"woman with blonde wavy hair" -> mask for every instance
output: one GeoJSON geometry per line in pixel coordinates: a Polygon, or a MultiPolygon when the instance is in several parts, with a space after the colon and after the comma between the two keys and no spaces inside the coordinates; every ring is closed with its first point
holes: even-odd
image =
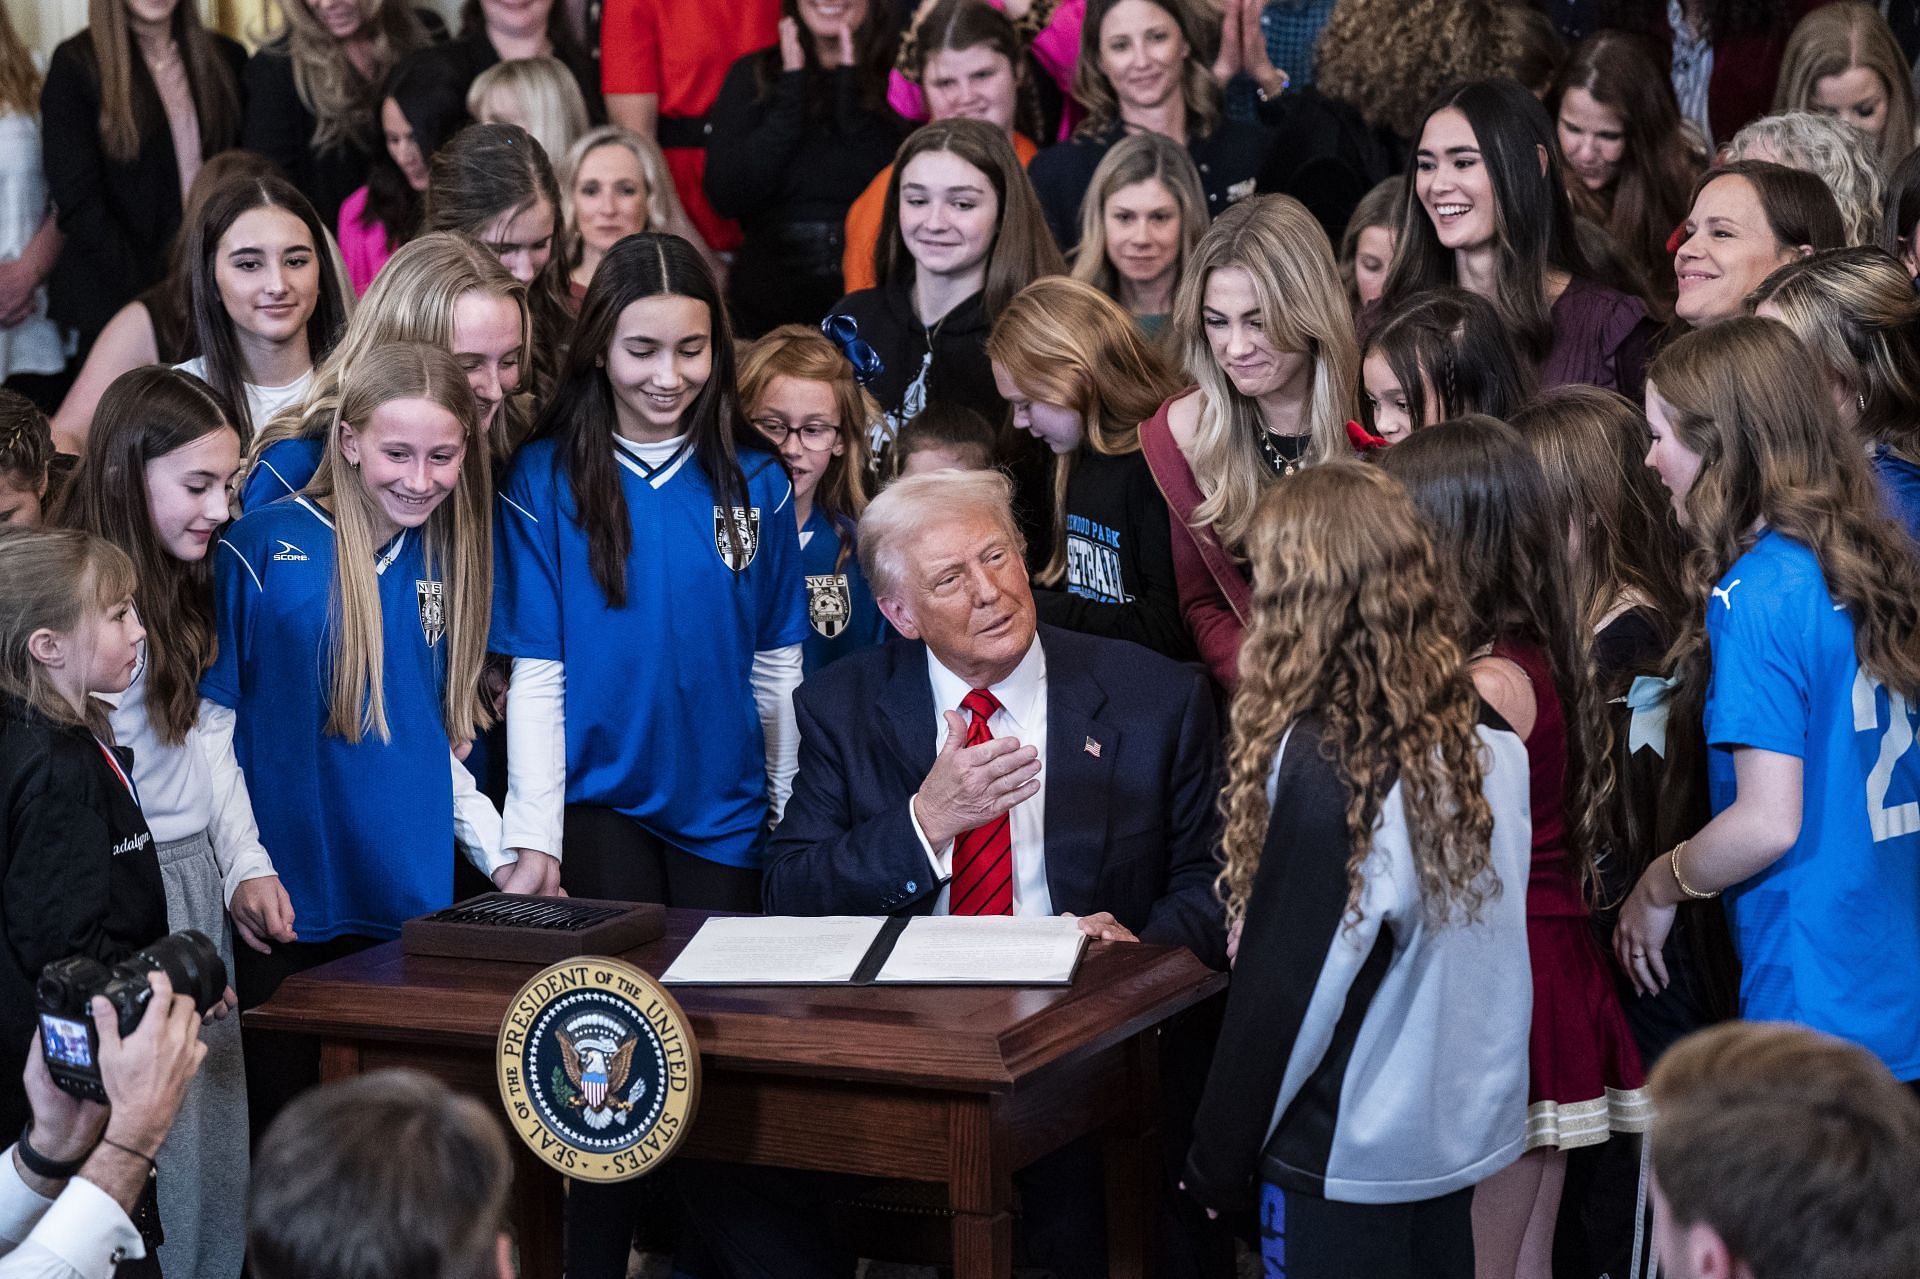
{"type": "Polygon", "coordinates": [[[1119,304],[1086,282],[1051,276],[1028,286],[1006,308],[986,343],[996,383],[1011,408],[1013,426],[1036,437],[1053,454],[1053,541],[1034,580],[1039,619],[1065,629],[1130,640],[1182,661],[1193,657],[1193,643],[1181,618],[1172,554],[1168,508],[1140,451],[1139,425],[1182,385],[1180,375],[1119,304]]]}
{"type": "Polygon", "coordinates": [[[1864,134],[1877,154],[1881,170],[1890,170],[1914,147],[1916,120],[1913,78],[1907,59],[1886,20],[1876,5],[1847,0],[1818,6],[1799,21],[1788,41],[1775,91],[1773,111],[1814,111],[1837,119],[1864,134]]]}
{"type": "Polygon", "coordinates": [[[1885,511],[1859,443],[1835,418],[1820,364],[1788,327],[1770,319],[1740,316],[1683,337],[1654,361],[1646,394],[1652,442],[1646,461],[1660,474],[1693,545],[1685,568],[1695,610],[1676,648],[1682,688],[1704,696],[1711,821],[1648,866],[1623,904],[1615,954],[1642,991],[1668,984],[1660,953],[1679,905],[1722,894],[1740,961],[1740,1015],[1746,1019],[1794,1021],[1862,1045],[1904,1081],[1920,1076],[1920,845],[1920,772],[1910,708],[1920,701],[1920,571],[1912,542],[1885,511]]]}
{"type": "Polygon", "coordinates": [[[1302,474],[1263,495],[1245,542],[1255,584],[1244,675],[1233,699],[1220,891],[1229,919],[1242,927],[1219,1045],[1198,1113],[1184,1183],[1209,1209],[1263,1208],[1266,1271],[1307,1279],[1364,1274],[1373,1279],[1469,1279],[1474,1273],[1472,1187],[1518,1158],[1526,1125],[1529,992],[1525,907],[1529,835],[1527,754],[1515,732],[1485,711],[1468,672],[1464,609],[1453,575],[1404,489],[1377,468],[1337,461],[1302,474]],[[1323,1071],[1339,1072],[1331,1087],[1303,1086],[1323,1071]]]}
{"type": "Polygon", "coordinates": [[[346,374],[376,348],[395,342],[424,342],[451,353],[466,374],[477,403],[480,428],[496,464],[503,464],[524,432],[527,413],[515,398],[522,389],[530,337],[526,290],[483,245],[457,232],[434,232],[414,240],[397,252],[359,305],[331,356],[317,369],[306,397],[256,433],[250,446],[240,492],[242,508],[250,511],[305,487],[318,468],[346,374]]]}
{"type": "Polygon", "coordinates": [[[511,58],[484,69],[469,86],[466,98],[467,113],[477,122],[514,124],[526,130],[554,162],[560,159],[589,127],[588,107],[579,85],[565,65],[553,56],[511,58]]]}
{"type": "Polygon", "coordinates": [[[1096,168],[1081,207],[1080,240],[1073,262],[1073,277],[1091,285],[1123,305],[1149,337],[1158,337],[1164,328],[1183,270],[1210,224],[1206,196],[1190,155],[1174,141],[1156,133],[1139,133],[1118,141],[1096,168]]]}
{"type": "Polygon", "coordinates": [[[789,324],[771,331],[741,351],[737,396],[747,419],[779,453],[791,478],[810,628],[802,644],[803,677],[850,652],[884,641],[888,631],[857,556],[857,524],[867,505],[867,431],[880,414],[879,406],[858,383],[850,359],[819,329],[789,324]]]}
{"type": "MultiPolygon", "coordinates": [[[[234,751],[248,783],[258,827],[293,906],[300,940],[280,943],[271,956],[238,955],[238,982],[249,1004],[268,998],[283,977],[398,934],[401,921],[448,905],[455,885],[449,845],[510,891],[540,891],[541,857],[520,862],[501,848],[500,817],[453,752],[453,744],[471,741],[489,721],[478,691],[487,642],[492,578],[491,464],[466,376],[448,352],[421,342],[373,347],[344,372],[319,471],[296,497],[248,512],[228,528],[215,554],[216,661],[201,680],[201,696],[234,712],[234,751]]],[[[253,1046],[255,1116],[268,1116],[318,1073],[314,1052],[263,1041],[253,1046]]]]}
{"type": "Polygon", "coordinates": [[[1904,266],[1880,248],[1856,247],[1818,252],[1769,274],[1748,300],[1756,315],[1781,321],[1795,332],[1820,364],[1841,425],[1862,437],[1870,450],[1871,465],[1889,507],[1916,538],[1920,540],[1920,301],[1904,266]]]}
{"type": "Polygon", "coordinates": [[[1251,598],[1238,556],[1258,499],[1267,485],[1304,467],[1352,455],[1346,425],[1354,415],[1360,359],[1346,298],[1326,235],[1305,207],[1289,196],[1259,196],[1245,201],[1218,217],[1194,253],[1175,302],[1171,341],[1198,387],[1170,398],[1140,428],[1141,448],[1174,517],[1173,555],[1183,617],[1203,660],[1223,687],[1232,689],[1251,598]]]}
{"type": "Polygon", "coordinates": [[[266,156],[312,202],[326,227],[337,226],[341,203],[368,179],[372,157],[383,148],[380,89],[389,72],[413,51],[427,46],[432,36],[409,0],[278,0],[274,7],[285,19],[285,31],[251,55],[244,76],[246,107],[240,145],[266,156]]]}
{"type": "Polygon", "coordinates": [[[1814,248],[1878,242],[1886,186],[1876,144],[1859,131],[1828,115],[1802,109],[1764,116],[1742,127],[1727,144],[1721,165],[1702,174],[1694,188],[1694,199],[1730,162],[1767,161],[1816,176],[1827,188],[1841,216],[1844,238],[1814,248]]]}
{"type": "Polygon", "coordinates": [[[649,231],[678,235],[692,243],[711,262],[711,253],[682,207],[663,153],[654,140],[614,124],[587,130],[560,157],[556,173],[562,200],[563,250],[571,297],[578,303],[606,251],[626,235],[649,231]]]}

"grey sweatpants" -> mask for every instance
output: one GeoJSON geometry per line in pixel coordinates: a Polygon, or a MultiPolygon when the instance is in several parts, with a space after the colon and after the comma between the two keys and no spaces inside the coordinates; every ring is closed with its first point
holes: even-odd
{"type": "MultiPolygon", "coordinates": [[[[249,1134],[238,1012],[203,1027],[200,1035],[208,1050],[157,1160],[160,1217],[165,1239],[157,1254],[166,1279],[239,1279],[244,1254],[249,1134]]],[[[231,980],[234,961],[221,876],[208,835],[204,833],[157,846],[171,930],[197,929],[216,941],[231,980]]]]}

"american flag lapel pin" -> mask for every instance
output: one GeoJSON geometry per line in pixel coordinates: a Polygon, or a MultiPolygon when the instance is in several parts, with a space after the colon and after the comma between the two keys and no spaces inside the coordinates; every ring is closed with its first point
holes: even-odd
{"type": "Polygon", "coordinates": [[[1092,757],[1098,759],[1101,754],[1101,744],[1090,736],[1085,738],[1084,747],[1085,752],[1092,757]]]}

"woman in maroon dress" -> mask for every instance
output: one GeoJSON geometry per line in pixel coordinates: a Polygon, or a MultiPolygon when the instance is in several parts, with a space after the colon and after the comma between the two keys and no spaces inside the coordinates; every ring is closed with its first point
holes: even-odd
{"type": "Polygon", "coordinates": [[[1590,919],[1589,894],[1612,782],[1603,705],[1591,672],[1590,640],[1572,605],[1562,528],[1552,513],[1544,476],[1518,432],[1494,419],[1474,416],[1428,428],[1384,453],[1381,465],[1407,486],[1441,547],[1452,555],[1467,595],[1474,680],[1483,698],[1523,738],[1529,755],[1533,830],[1527,920],[1533,989],[1527,1155],[1479,1186],[1474,1207],[1476,1252],[1483,1274],[1546,1276],[1551,1272],[1553,1234],[1569,1149],[1605,1142],[1612,1131],[1641,1131],[1648,1117],[1640,1061],[1590,919]]]}

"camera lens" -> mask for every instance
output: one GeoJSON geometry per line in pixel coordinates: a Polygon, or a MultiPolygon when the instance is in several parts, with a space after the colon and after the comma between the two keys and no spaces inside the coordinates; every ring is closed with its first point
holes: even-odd
{"type": "Polygon", "coordinates": [[[228,983],[226,968],[214,944],[205,934],[195,930],[185,930],[168,935],[146,949],[133,962],[147,968],[159,968],[169,975],[175,994],[191,996],[197,1010],[204,1013],[221,997],[228,983]]]}

